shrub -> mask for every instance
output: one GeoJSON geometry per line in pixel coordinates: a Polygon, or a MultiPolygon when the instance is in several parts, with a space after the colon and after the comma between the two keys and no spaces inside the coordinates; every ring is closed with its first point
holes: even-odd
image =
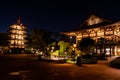
{"type": "Polygon", "coordinates": [[[119,68],[120,70],[120,59],[117,58],[115,59],[111,61],[110,60],[109,66],[116,68],[119,68]]]}

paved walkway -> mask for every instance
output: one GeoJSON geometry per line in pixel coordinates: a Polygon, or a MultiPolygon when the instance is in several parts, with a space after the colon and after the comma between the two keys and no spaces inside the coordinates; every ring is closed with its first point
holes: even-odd
{"type": "Polygon", "coordinates": [[[108,66],[109,62],[108,61],[110,60],[102,61],[99,60],[97,64],[84,64],[81,66],[80,67],[76,65],[72,64],[65,63],[63,64],[54,63],[44,62],[38,61],[37,58],[33,58],[19,57],[19,56],[16,58],[4,59],[0,60],[0,80],[120,80],[120,69],[118,69],[112,68],[108,66]]]}

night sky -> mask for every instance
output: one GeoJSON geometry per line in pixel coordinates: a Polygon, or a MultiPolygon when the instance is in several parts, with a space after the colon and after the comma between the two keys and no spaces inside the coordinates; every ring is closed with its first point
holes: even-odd
{"type": "Polygon", "coordinates": [[[40,0],[34,1],[36,0],[29,1],[23,0],[25,1],[19,0],[21,1],[17,0],[15,1],[5,1],[0,2],[0,32],[5,32],[8,30],[9,26],[17,22],[18,17],[20,16],[22,23],[27,26],[29,30],[35,27],[37,28],[44,29],[50,31],[57,32],[68,31],[76,28],[77,27],[87,19],[91,14],[95,14],[106,19],[112,20],[115,21],[120,21],[120,2],[113,0],[112,1],[106,0],[79,0],[79,2],[75,2],[75,0],[63,0],[65,1],[59,0],[54,1],[50,0],[40,0]]]}

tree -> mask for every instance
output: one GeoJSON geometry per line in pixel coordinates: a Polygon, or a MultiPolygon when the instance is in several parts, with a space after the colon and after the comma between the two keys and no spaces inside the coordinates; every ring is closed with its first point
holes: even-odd
{"type": "Polygon", "coordinates": [[[68,42],[60,41],[59,40],[58,44],[60,47],[60,51],[59,49],[60,55],[63,55],[65,53],[63,52],[67,50],[66,49],[70,44],[68,42]]]}
{"type": "Polygon", "coordinates": [[[50,42],[51,33],[44,30],[39,29],[35,28],[33,29],[32,29],[29,40],[29,44],[30,42],[29,46],[35,49],[40,49],[42,52],[45,48],[50,42]]]}
{"type": "Polygon", "coordinates": [[[79,43],[80,49],[82,53],[83,54],[90,54],[93,50],[95,46],[96,45],[95,40],[94,40],[89,37],[84,37],[86,38],[82,38],[82,39],[79,43]]]}
{"type": "Polygon", "coordinates": [[[110,44],[111,41],[104,38],[99,38],[97,42],[97,48],[99,48],[100,52],[98,55],[98,59],[106,60],[107,59],[106,54],[105,46],[108,45],[106,46],[110,46],[110,56],[111,54],[111,42],[110,44]]]}
{"type": "Polygon", "coordinates": [[[9,41],[8,43],[9,36],[8,38],[8,33],[0,33],[0,46],[8,46],[8,45],[9,41]]]}
{"type": "MultiPolygon", "coordinates": [[[[105,49],[106,40],[103,38],[99,38],[97,42],[97,46],[99,47],[100,51],[101,54],[103,48],[104,49],[105,49]]],[[[108,40],[108,42],[109,42],[109,41],[108,40]]],[[[105,51],[106,50],[104,50],[104,51],[105,51]]]]}

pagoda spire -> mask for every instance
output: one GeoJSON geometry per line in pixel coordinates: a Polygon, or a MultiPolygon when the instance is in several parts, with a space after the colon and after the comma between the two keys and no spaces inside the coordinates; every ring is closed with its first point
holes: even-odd
{"type": "Polygon", "coordinates": [[[18,19],[17,24],[21,24],[21,20],[19,15],[18,19]]]}

